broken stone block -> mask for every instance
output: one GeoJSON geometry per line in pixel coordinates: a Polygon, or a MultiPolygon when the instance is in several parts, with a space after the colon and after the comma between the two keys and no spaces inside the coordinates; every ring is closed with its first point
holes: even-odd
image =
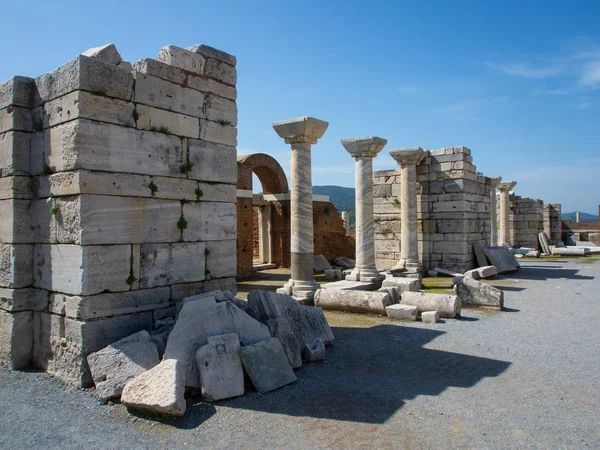
{"type": "Polygon", "coordinates": [[[100,61],[110,64],[117,65],[122,62],[122,58],[116,48],[114,44],[105,44],[107,45],[91,48],[82,53],[82,55],[93,58],[97,59],[100,61]]]}
{"type": "Polygon", "coordinates": [[[207,338],[207,344],[201,347],[196,353],[196,361],[199,372],[203,398],[208,402],[244,395],[244,374],[240,354],[240,343],[237,334],[224,334],[226,335],[211,336],[207,338]]]}
{"type": "Polygon", "coordinates": [[[498,269],[494,266],[484,266],[477,269],[476,269],[478,272],[481,280],[482,279],[488,278],[498,274],[498,269]]]}
{"type": "Polygon", "coordinates": [[[387,286],[389,287],[383,287],[377,290],[380,292],[386,292],[390,295],[392,300],[392,304],[396,304],[400,302],[401,294],[398,288],[399,287],[392,286],[394,287],[387,286]]]}
{"type": "Polygon", "coordinates": [[[355,266],[355,260],[348,258],[342,257],[338,257],[333,259],[332,263],[337,266],[341,267],[344,269],[353,269],[355,266]]]}
{"type": "Polygon", "coordinates": [[[110,399],[119,397],[126,383],[131,379],[159,364],[159,356],[156,345],[152,342],[148,331],[141,331],[116,342],[95,353],[88,355],[87,359],[96,387],[96,393],[101,400],[106,401],[110,399]]]}
{"type": "Polygon", "coordinates": [[[301,305],[294,299],[288,295],[265,291],[256,290],[250,292],[248,296],[249,310],[249,314],[261,322],[266,323],[271,319],[278,318],[282,318],[287,320],[299,343],[302,346],[313,341],[316,337],[321,338],[326,345],[332,344],[335,339],[321,308],[311,306],[301,305]]]}
{"type": "Polygon", "coordinates": [[[489,260],[491,264],[497,268],[498,273],[511,272],[518,270],[520,266],[508,248],[504,247],[490,247],[484,249],[484,253],[489,260]]]}
{"type": "Polygon", "coordinates": [[[479,271],[476,269],[471,269],[473,270],[469,270],[464,273],[464,276],[477,280],[481,278],[479,271]]]}
{"type": "Polygon", "coordinates": [[[31,365],[31,361],[34,333],[33,311],[11,312],[0,310],[0,362],[15,370],[26,369],[31,365]]]}
{"type": "Polygon", "coordinates": [[[585,256],[585,248],[583,247],[578,248],[573,246],[574,247],[567,247],[561,248],[553,246],[552,245],[551,250],[552,255],[569,256],[585,256]]]}
{"type": "Polygon", "coordinates": [[[162,359],[164,355],[168,338],[171,332],[174,327],[175,323],[174,319],[168,318],[172,320],[170,324],[163,321],[159,321],[155,322],[156,329],[150,332],[150,338],[152,342],[156,345],[159,355],[159,359],[162,359]]]}
{"type": "Polygon", "coordinates": [[[474,242],[473,245],[473,249],[476,256],[477,262],[479,266],[486,266],[489,264],[485,253],[484,248],[479,242],[474,242]]]}
{"type": "Polygon", "coordinates": [[[484,283],[475,280],[468,277],[465,277],[456,284],[456,293],[460,300],[462,306],[480,307],[480,306],[491,307],[502,310],[504,297],[503,292],[499,289],[484,283]]]}
{"type": "Polygon", "coordinates": [[[13,312],[29,310],[40,311],[45,309],[48,304],[48,292],[44,290],[31,288],[12,289],[4,288],[0,288],[0,309],[13,312]]]}
{"type": "Polygon", "coordinates": [[[343,280],[342,279],[342,271],[339,269],[326,269],[324,273],[325,273],[325,279],[329,281],[343,280]]]}
{"type": "Polygon", "coordinates": [[[201,75],[204,73],[205,59],[201,54],[171,45],[162,48],[159,53],[157,60],[166,64],[181,68],[181,69],[201,75]]]}
{"type": "Polygon", "coordinates": [[[388,277],[382,281],[382,287],[395,287],[399,289],[400,294],[407,291],[417,291],[422,287],[422,282],[420,278],[393,277],[388,277]]]}
{"type": "Polygon", "coordinates": [[[427,311],[435,310],[439,312],[441,317],[453,318],[460,315],[461,307],[460,299],[455,295],[440,294],[420,292],[403,292],[402,297],[401,304],[416,306],[420,313],[427,311]]]}
{"type": "Polygon", "coordinates": [[[208,58],[213,58],[226,63],[232,66],[236,66],[237,61],[236,57],[227,53],[209,46],[202,44],[196,44],[185,49],[193,52],[198,53],[208,58]]]}
{"type": "Polygon", "coordinates": [[[257,390],[261,393],[265,393],[279,388],[296,381],[297,379],[279,340],[275,338],[272,338],[259,343],[245,346],[241,348],[241,357],[244,368],[248,374],[257,390]]]}
{"type": "Polygon", "coordinates": [[[183,416],[186,410],[184,372],[179,361],[171,359],[166,359],[156,366],[132,379],[124,386],[121,397],[121,402],[128,407],[152,412],[179,416],[183,416]]]}
{"type": "Polygon", "coordinates": [[[320,289],[315,292],[314,301],[316,306],[327,309],[363,313],[367,313],[385,315],[385,308],[393,303],[393,299],[388,292],[343,290],[333,289],[320,289]]]}
{"type": "Polygon", "coordinates": [[[423,323],[435,323],[439,322],[440,318],[440,315],[438,311],[427,311],[421,313],[421,319],[423,323]]]}
{"type": "Polygon", "coordinates": [[[191,387],[200,387],[200,382],[195,357],[196,352],[201,346],[206,345],[208,336],[236,333],[242,345],[249,345],[271,338],[268,328],[229,302],[222,302],[211,305],[207,305],[200,301],[189,301],[183,305],[176,323],[168,339],[164,359],[175,359],[181,362],[185,377],[185,385],[191,387]]]}
{"type": "Polygon", "coordinates": [[[211,78],[223,83],[233,86],[235,86],[237,81],[237,72],[235,67],[223,62],[216,59],[209,58],[206,62],[204,72],[204,76],[211,78]]]}
{"type": "Polygon", "coordinates": [[[329,263],[325,258],[323,255],[314,255],[313,258],[313,269],[314,273],[322,273],[327,271],[328,270],[332,269],[331,265],[329,263]]]}
{"type": "Polygon", "coordinates": [[[418,310],[416,306],[411,305],[397,304],[386,307],[386,313],[388,317],[395,320],[408,321],[416,321],[418,314],[418,310]]]}
{"type": "Polygon", "coordinates": [[[293,369],[297,369],[302,367],[302,348],[291,328],[287,320],[283,318],[275,318],[267,321],[267,326],[272,337],[279,339],[280,342],[284,350],[293,369]]]}
{"type": "Polygon", "coordinates": [[[325,346],[322,340],[317,338],[310,343],[305,345],[302,351],[302,356],[305,361],[312,362],[321,361],[325,360],[325,346]]]}

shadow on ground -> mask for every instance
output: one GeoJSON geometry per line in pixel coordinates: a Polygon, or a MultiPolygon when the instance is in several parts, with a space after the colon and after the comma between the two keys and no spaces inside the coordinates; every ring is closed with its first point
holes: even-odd
{"type": "Polygon", "coordinates": [[[563,278],[571,280],[592,280],[596,277],[584,275],[578,275],[579,269],[565,269],[564,265],[548,267],[549,266],[535,265],[522,265],[519,271],[506,275],[507,280],[513,278],[527,280],[536,280],[540,281],[550,279],[558,279],[563,278]]]}

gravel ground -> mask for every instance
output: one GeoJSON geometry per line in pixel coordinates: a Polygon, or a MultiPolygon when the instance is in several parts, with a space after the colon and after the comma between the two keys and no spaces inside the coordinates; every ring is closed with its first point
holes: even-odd
{"type": "Polygon", "coordinates": [[[106,406],[96,401],[91,393],[72,389],[46,374],[0,371],[0,449],[42,448],[338,448],[600,448],[600,328],[597,324],[600,313],[600,262],[585,264],[579,260],[523,261],[521,271],[507,279],[491,283],[505,290],[507,311],[501,313],[473,310],[463,311],[463,318],[433,325],[392,323],[386,319],[337,313],[328,315],[338,342],[328,350],[326,363],[310,365],[297,372],[299,382],[264,396],[252,391],[241,398],[210,404],[190,398],[185,418],[165,421],[129,415],[123,405],[106,406]]]}

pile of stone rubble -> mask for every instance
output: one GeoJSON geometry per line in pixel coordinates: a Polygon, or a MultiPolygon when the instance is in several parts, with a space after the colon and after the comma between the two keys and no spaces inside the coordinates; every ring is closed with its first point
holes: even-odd
{"type": "Polygon", "coordinates": [[[121,402],[131,408],[180,416],[186,411],[185,392],[200,392],[206,401],[214,401],[244,395],[246,374],[258,392],[265,393],[297,381],[293,370],[302,367],[303,360],[311,362],[325,359],[325,346],[334,343],[334,336],[320,308],[302,305],[289,296],[265,291],[251,291],[246,301],[235,298],[231,292],[216,291],[187,298],[180,303],[177,317],[157,321],[153,332],[141,331],[122,339],[95,353],[90,354],[87,359],[99,398],[105,401],[120,398],[121,402]]]}

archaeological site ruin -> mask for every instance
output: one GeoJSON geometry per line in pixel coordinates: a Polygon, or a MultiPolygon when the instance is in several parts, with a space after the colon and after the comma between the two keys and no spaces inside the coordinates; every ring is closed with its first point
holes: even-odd
{"type": "Polygon", "coordinates": [[[458,317],[463,306],[503,310],[503,292],[481,280],[519,269],[518,258],[551,255],[583,255],[599,251],[597,239],[597,232],[563,228],[560,205],[518,196],[518,181],[478,172],[471,150],[461,146],[438,149],[408,148],[380,137],[340,137],[339,157],[355,160],[356,228],[349,233],[349,218],[325,196],[312,194],[311,152],[328,129],[328,122],[310,117],[274,121],[273,130],[290,153],[290,181],[278,161],[266,154],[237,155],[236,57],[205,45],[162,47],[156,59],[145,58],[133,64],[123,60],[113,44],[88,50],[51,73],[35,78],[15,77],[0,86],[0,175],[3,215],[1,222],[0,362],[14,369],[40,368],[77,387],[94,387],[101,400],[119,399],[128,406],[177,415],[185,414],[185,390],[200,390],[206,402],[243,395],[245,373],[259,392],[265,393],[296,381],[295,368],[325,358],[326,347],[335,342],[324,309],[384,315],[394,320],[431,322],[458,317]],[[237,297],[237,282],[254,277],[257,269],[290,268],[289,279],[274,292],[253,289],[245,300],[237,297]],[[454,293],[429,293],[421,291],[423,276],[452,276],[454,293]],[[373,171],[373,159],[387,151],[398,164],[384,171],[373,171]],[[255,194],[253,174],[261,180],[262,194],[255,194]],[[324,283],[316,282],[315,273],[324,273],[324,283]]]}

